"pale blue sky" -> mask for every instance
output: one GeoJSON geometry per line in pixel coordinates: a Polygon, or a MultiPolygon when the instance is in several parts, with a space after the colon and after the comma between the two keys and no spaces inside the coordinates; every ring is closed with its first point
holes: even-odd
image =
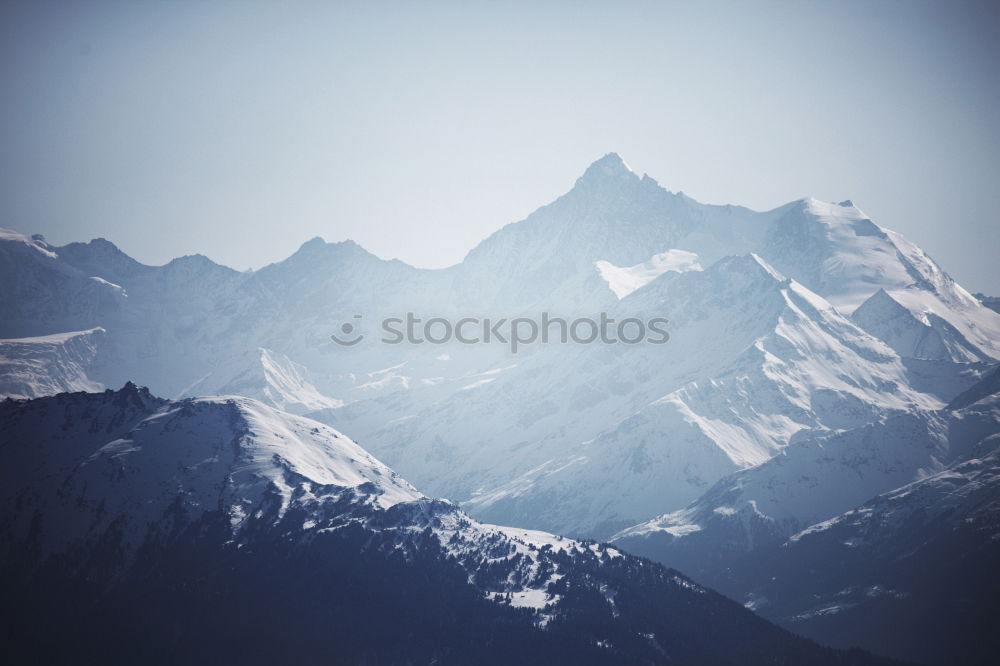
{"type": "Polygon", "coordinates": [[[378,255],[432,268],[455,263],[480,239],[563,193],[591,161],[612,150],[666,187],[709,203],[737,203],[763,210],[806,195],[836,201],[850,197],[879,223],[908,235],[970,289],[1000,294],[1000,81],[1000,23],[995,3],[851,2],[615,3],[559,2],[172,2],[5,2],[0,9],[0,149],[3,155],[0,226],[44,234],[55,244],[103,235],[143,262],[156,263],[197,251],[241,270],[279,260],[315,234],[330,240],[352,238],[378,255]]]}

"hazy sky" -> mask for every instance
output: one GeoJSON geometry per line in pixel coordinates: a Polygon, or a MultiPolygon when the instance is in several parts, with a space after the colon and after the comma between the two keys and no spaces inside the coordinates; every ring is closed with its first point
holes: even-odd
{"type": "Polygon", "coordinates": [[[12,3],[0,7],[0,149],[2,156],[0,226],[44,235],[56,244],[104,235],[139,260],[154,264],[197,251],[241,270],[284,258],[310,237],[353,239],[378,255],[432,268],[458,262],[477,241],[565,192],[591,161],[616,150],[638,173],[647,172],[667,188],[709,203],[737,203],[764,210],[807,195],[835,201],[850,197],[877,222],[915,240],[968,288],[1000,294],[1000,15],[995,3],[839,2],[630,3],[626,2],[197,2],[191,1],[12,3]]]}

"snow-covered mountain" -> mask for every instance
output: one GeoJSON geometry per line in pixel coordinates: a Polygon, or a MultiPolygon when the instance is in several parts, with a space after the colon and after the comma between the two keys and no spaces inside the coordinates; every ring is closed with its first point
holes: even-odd
{"type": "Polygon", "coordinates": [[[422,497],[417,491],[351,441],[327,427],[277,411],[247,398],[206,398],[164,403],[129,383],[121,391],[98,394],[63,394],[63,399],[11,405],[4,415],[4,454],[5,529],[15,541],[27,540],[39,517],[59,518],[50,528],[43,522],[36,545],[43,559],[101,537],[113,526],[123,556],[129,556],[158,534],[203,517],[208,512],[221,512],[229,521],[233,538],[238,538],[249,515],[273,511],[278,519],[301,502],[336,502],[344,493],[357,502],[383,508],[422,497]],[[93,409],[127,402],[122,424],[90,417],[93,409]],[[84,442],[76,431],[104,428],[107,422],[123,430],[84,442]],[[61,447],[47,443],[57,439],[61,447]]]}
{"type": "Polygon", "coordinates": [[[23,338],[86,330],[98,327],[116,314],[125,305],[126,297],[123,288],[95,274],[79,270],[47,244],[41,236],[29,236],[4,229],[0,229],[0,308],[0,338],[23,338]]]}
{"type": "Polygon", "coordinates": [[[428,271],[377,258],[352,242],[307,241],[292,257],[258,271],[240,273],[194,255],[157,267],[143,266],[104,240],[54,247],[12,232],[0,238],[11,288],[4,290],[4,335],[45,335],[105,327],[102,359],[86,376],[109,387],[134,379],[169,397],[237,393],[341,427],[426,491],[458,501],[480,518],[599,537],[684,506],[724,475],[767,461],[807,431],[834,432],[911,410],[932,412],[971,386],[1000,356],[1000,317],[953,282],[926,254],[895,233],[880,228],[852,203],[829,204],[806,198],[766,212],[702,204],[631,171],[618,155],[610,154],[591,165],[567,194],[479,243],[460,265],[428,271]],[[425,316],[538,317],[542,311],[570,319],[584,315],[667,317],[671,339],[666,345],[535,345],[514,356],[503,345],[386,345],[376,342],[380,317],[413,312],[425,316]],[[329,338],[347,322],[367,337],[358,346],[342,347],[329,338]]]}
{"type": "Polygon", "coordinates": [[[300,414],[314,411],[342,406],[342,401],[330,398],[320,393],[310,381],[310,374],[307,368],[290,360],[287,356],[261,347],[259,351],[259,364],[251,365],[247,370],[221,389],[222,393],[241,395],[247,394],[260,395],[269,403],[282,410],[300,414]]]}
{"type": "Polygon", "coordinates": [[[24,338],[0,339],[0,396],[16,398],[29,398],[75,391],[98,391],[104,388],[101,384],[91,379],[100,348],[106,336],[106,331],[100,327],[89,330],[24,338]]]}
{"type": "Polygon", "coordinates": [[[789,205],[786,212],[773,223],[759,252],[782,272],[808,286],[872,333],[882,338],[904,357],[959,360],[1000,360],[1000,339],[996,331],[1000,319],[943,271],[925,252],[899,234],[879,227],[850,201],[834,204],[807,199],[789,205]],[[913,321],[899,321],[904,315],[913,321]]]}
{"type": "Polygon", "coordinates": [[[988,663],[989,650],[982,647],[981,617],[997,617],[994,570],[1000,556],[996,546],[1000,469],[996,452],[1000,443],[1000,370],[995,370],[943,410],[906,412],[851,430],[804,438],[766,463],[723,479],[687,507],[625,530],[612,540],[615,545],[686,571],[784,625],[837,646],[857,645],[905,659],[945,664],[968,652],[962,663],[988,663]],[[942,606],[959,613],[929,637],[925,632],[939,619],[942,606]],[[911,622],[891,632],[876,629],[885,622],[900,622],[902,617],[911,622]],[[979,635],[974,650],[967,643],[979,635]]]}
{"type": "Polygon", "coordinates": [[[881,289],[854,311],[852,318],[859,325],[885,341],[902,355],[913,359],[950,360],[959,362],[994,361],[997,357],[998,340],[994,332],[993,312],[976,304],[968,308],[967,294],[956,292],[948,304],[934,294],[918,289],[904,289],[891,293],[881,289]]]}
{"type": "Polygon", "coordinates": [[[574,663],[769,663],[866,664],[883,663],[863,654],[832,651],[793,636],[677,573],[609,547],[533,531],[480,524],[449,502],[429,499],[346,437],[319,422],[284,413],[243,397],[193,398],[168,402],[128,383],[122,390],[0,402],[0,585],[18,613],[8,624],[7,654],[14,657],[166,663],[206,658],[258,663],[293,657],[339,662],[546,663],[567,658],[574,663]],[[56,633],[60,641],[41,640],[56,633]]]}
{"type": "MultiPolygon", "coordinates": [[[[681,507],[726,473],[762,463],[784,448],[802,430],[834,430],[858,426],[882,415],[942,405],[908,386],[906,369],[893,351],[852,324],[822,299],[795,282],[784,279],[756,255],[721,260],[704,272],[668,275],[622,301],[622,309],[642,315],[662,314],[671,320],[671,341],[660,348],[589,348],[548,374],[562,377],[562,392],[545,397],[550,412],[578,410],[579,396],[587,395],[587,412],[601,419],[578,418],[548,450],[540,437],[533,448],[534,459],[505,447],[506,436],[490,441],[489,448],[501,453],[487,462],[495,471],[506,459],[535,466],[505,485],[475,494],[465,505],[486,519],[531,524],[545,529],[604,537],[665,505],[681,507]],[[626,393],[617,387],[632,382],[626,393]]],[[[447,422],[429,429],[419,414],[396,428],[425,429],[439,436],[450,428],[447,422]]],[[[410,455],[419,455],[419,435],[408,437],[410,455]]],[[[543,399],[525,392],[527,406],[543,399]]],[[[483,387],[496,395],[506,387],[483,387]]]]}
{"type": "Polygon", "coordinates": [[[1000,586],[995,570],[1000,560],[1000,434],[982,442],[971,455],[934,474],[877,497],[845,513],[795,534],[762,570],[754,594],[755,605],[784,626],[830,645],[851,646],[860,645],[878,652],[922,663],[992,663],[1000,646],[997,640],[1000,586]],[[899,622],[908,628],[904,631],[884,631],[887,622],[899,622]]]}
{"type": "MultiPolygon", "coordinates": [[[[482,241],[458,266],[430,271],[378,258],[352,242],[307,241],[290,258],[256,271],[237,272],[198,254],[147,267],[103,239],[54,247],[38,236],[0,231],[0,397],[28,398],[74,390],[98,392],[1,404],[4,543],[9,580],[43,582],[39,599],[57,599],[60,585],[113,600],[100,609],[127,625],[136,589],[152,590],[169,615],[134,626],[175,646],[207,642],[186,616],[204,606],[200,620],[241,646],[243,624],[261,624],[240,609],[263,614],[282,632],[281,653],[255,643],[242,657],[287,660],[292,654],[328,654],[312,641],[338,622],[362,632],[343,642],[362,647],[345,661],[483,661],[482,645],[531,645],[528,653],[502,652],[501,662],[570,654],[582,661],[729,663],[739,652],[714,653],[704,610],[738,633],[745,617],[680,576],[601,547],[526,529],[616,540],[619,547],[659,559],[791,626],[841,646],[853,635],[869,647],[920,660],[920,639],[936,605],[961,605],[969,632],[945,631],[937,644],[954,646],[991,628],[973,622],[983,596],[957,594],[973,581],[946,571],[948,558],[965,558],[969,575],[985,576],[993,557],[992,453],[1000,423],[996,400],[1000,315],[957,284],[922,249],[874,222],[849,200],[836,204],[806,198],[763,212],[700,203],[635,173],[613,152],[593,163],[565,195],[482,241]],[[665,318],[670,339],[664,344],[533,344],[514,354],[506,344],[379,344],[381,319],[408,313],[424,317],[665,318]],[[326,615],[316,593],[369,600],[354,618],[344,609],[326,615]],[[867,628],[912,617],[915,623],[886,640],[867,628]],[[274,609],[294,608],[301,631],[254,599],[279,599],[274,609]],[[167,402],[138,389],[99,393],[129,380],[148,385],[167,402]],[[395,622],[415,628],[409,639],[372,628],[395,622]],[[229,585],[175,595],[217,575],[229,585]],[[943,583],[921,597],[922,569],[943,583]],[[330,336],[360,335],[358,345],[337,345],[330,336]],[[331,428],[351,433],[386,466],[331,428]],[[242,598],[228,591],[260,579],[242,598]],[[419,494],[392,469],[435,498],[419,494]]],[[[102,628],[69,608],[55,615],[99,647],[102,628]]],[[[785,650],[784,638],[762,629],[771,652],[785,650]]],[[[734,643],[757,655],[750,632],[734,643]]],[[[24,586],[19,601],[41,612],[24,586]]],[[[959,649],[967,662],[985,658],[959,649]]]]}
{"type": "MultiPolygon", "coordinates": [[[[830,519],[870,499],[936,473],[969,457],[974,451],[1000,436],[1000,397],[993,392],[978,399],[979,388],[973,388],[967,404],[956,403],[949,408],[932,411],[915,410],[886,417],[856,428],[823,434],[807,433],[785,450],[764,463],[724,478],[687,507],[622,531],[613,539],[628,549],[680,567],[686,564],[695,573],[707,572],[718,565],[720,544],[725,544],[727,563],[735,551],[748,553],[779,544],[809,526],[830,519]]],[[[997,383],[995,372],[980,383],[984,387],[997,383]]]]}

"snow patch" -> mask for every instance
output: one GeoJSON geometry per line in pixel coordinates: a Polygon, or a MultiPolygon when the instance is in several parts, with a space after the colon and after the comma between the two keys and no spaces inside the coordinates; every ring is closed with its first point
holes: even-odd
{"type": "Polygon", "coordinates": [[[618,267],[606,261],[600,260],[595,262],[596,268],[617,298],[621,299],[647,284],[667,271],[683,272],[702,270],[695,253],[677,249],[672,249],[665,252],[653,255],[650,259],[642,263],[627,267],[618,267]]]}

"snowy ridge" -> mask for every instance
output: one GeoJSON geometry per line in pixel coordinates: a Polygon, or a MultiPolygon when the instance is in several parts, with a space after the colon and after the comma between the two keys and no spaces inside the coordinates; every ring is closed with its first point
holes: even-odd
{"type": "Polygon", "coordinates": [[[671,563],[694,562],[722,543],[743,553],[778,545],[811,525],[822,524],[880,494],[914,483],[954,466],[1000,435],[1000,397],[993,394],[957,411],[911,411],[843,432],[803,437],[778,456],[761,465],[724,478],[689,506],[622,531],[612,541],[631,551],[643,553],[671,563]]]}
{"type": "Polygon", "coordinates": [[[261,348],[261,364],[264,370],[267,387],[264,392],[266,397],[280,410],[299,412],[313,411],[326,408],[334,408],[342,406],[344,402],[323,396],[305,377],[307,369],[284,356],[263,348],[261,348]]]}
{"type": "MultiPolygon", "coordinates": [[[[144,391],[128,385],[121,392],[104,394],[64,394],[51,398],[51,409],[72,408],[75,402],[84,412],[79,422],[68,416],[58,440],[73,444],[72,428],[85,429],[96,427],[86,417],[86,405],[125,397],[150,403],[149,414],[117,438],[92,444],[92,451],[78,450],[72,465],[56,474],[21,478],[6,486],[3,499],[15,533],[29,529],[31,518],[38,511],[59,517],[59,529],[45,531],[44,553],[57,553],[112,528],[120,533],[123,551],[130,554],[158,533],[197,519],[209,512],[223,512],[228,518],[235,539],[249,516],[262,512],[279,519],[294,505],[354,496],[357,502],[384,508],[423,497],[414,488],[347,438],[325,425],[274,410],[248,398],[228,397],[188,399],[159,405],[144,391]],[[23,507],[25,496],[32,499],[23,507]]],[[[31,426],[17,421],[4,433],[3,454],[8,469],[24,468],[25,458],[59,459],[55,452],[31,451],[25,447],[48,445],[31,426]]],[[[7,408],[16,413],[18,406],[15,402],[7,408]]]]}
{"type": "Polygon", "coordinates": [[[666,252],[655,255],[645,262],[628,267],[619,267],[602,260],[595,262],[595,266],[614,294],[620,299],[647,284],[660,275],[668,271],[684,272],[691,270],[702,270],[695,253],[672,249],[666,252]]]}
{"type": "Polygon", "coordinates": [[[925,252],[898,233],[881,228],[850,202],[831,204],[809,198],[795,203],[773,223],[759,252],[780,270],[825,298],[846,315],[855,315],[855,321],[871,333],[882,338],[904,357],[946,359],[962,362],[1000,358],[1000,316],[986,308],[942,270],[925,252]]]}
{"type": "Polygon", "coordinates": [[[35,237],[12,230],[8,229],[0,228],[0,242],[6,242],[22,244],[31,250],[37,252],[50,259],[54,259],[58,256],[52,251],[48,247],[40,237],[35,237]]]}
{"type": "Polygon", "coordinates": [[[877,285],[907,286],[913,282],[913,277],[902,262],[888,234],[855,206],[826,203],[813,198],[806,198],[789,205],[786,212],[772,226],[760,253],[784,273],[806,285],[829,301],[842,312],[848,315],[875,291],[877,285]]]}
{"type": "MultiPolygon", "coordinates": [[[[164,401],[131,384],[116,392],[63,394],[28,402],[8,402],[1,405],[0,452],[3,474],[4,539],[18,542],[42,527],[37,545],[40,562],[112,539],[127,565],[141,547],[160,543],[207,516],[222,515],[232,542],[251,545],[261,529],[295,520],[301,541],[354,525],[388,536],[397,549],[407,549],[428,534],[468,571],[469,583],[494,602],[540,611],[560,599],[549,587],[574,574],[573,558],[583,557],[596,565],[623,556],[614,548],[535,531],[478,523],[448,501],[427,499],[395,473],[343,435],[321,423],[275,410],[249,398],[217,397],[164,401]],[[500,567],[510,570],[501,580],[486,574],[500,567]]],[[[678,577],[681,588],[701,589],[678,577]]],[[[548,616],[539,613],[537,622],[544,626],[548,616]]]]}
{"type": "Polygon", "coordinates": [[[901,289],[890,292],[880,289],[853,313],[852,318],[859,325],[884,340],[905,357],[930,360],[947,360],[964,363],[982,361],[991,362],[1000,358],[1000,337],[996,332],[1000,326],[1000,315],[978,304],[970,304],[961,299],[954,299],[950,302],[922,289],[901,289]]]}
{"type": "Polygon", "coordinates": [[[106,336],[106,331],[99,327],[90,330],[24,338],[0,340],[0,398],[30,398],[76,391],[100,391],[105,387],[90,378],[89,373],[97,355],[99,348],[106,336]]]}
{"type": "MultiPolygon", "coordinates": [[[[331,409],[343,406],[343,401],[328,397],[320,392],[309,379],[309,372],[306,367],[293,361],[283,354],[262,347],[258,351],[258,363],[245,370],[219,389],[222,394],[236,394],[256,398],[280,410],[301,414],[324,409],[331,409]]],[[[185,389],[185,394],[198,394],[200,382],[185,389]]]]}
{"type": "Polygon", "coordinates": [[[39,236],[33,237],[4,229],[0,229],[0,297],[0,337],[9,338],[35,337],[106,326],[113,317],[127,302],[127,294],[121,286],[86,273],[69,264],[39,236]]]}

